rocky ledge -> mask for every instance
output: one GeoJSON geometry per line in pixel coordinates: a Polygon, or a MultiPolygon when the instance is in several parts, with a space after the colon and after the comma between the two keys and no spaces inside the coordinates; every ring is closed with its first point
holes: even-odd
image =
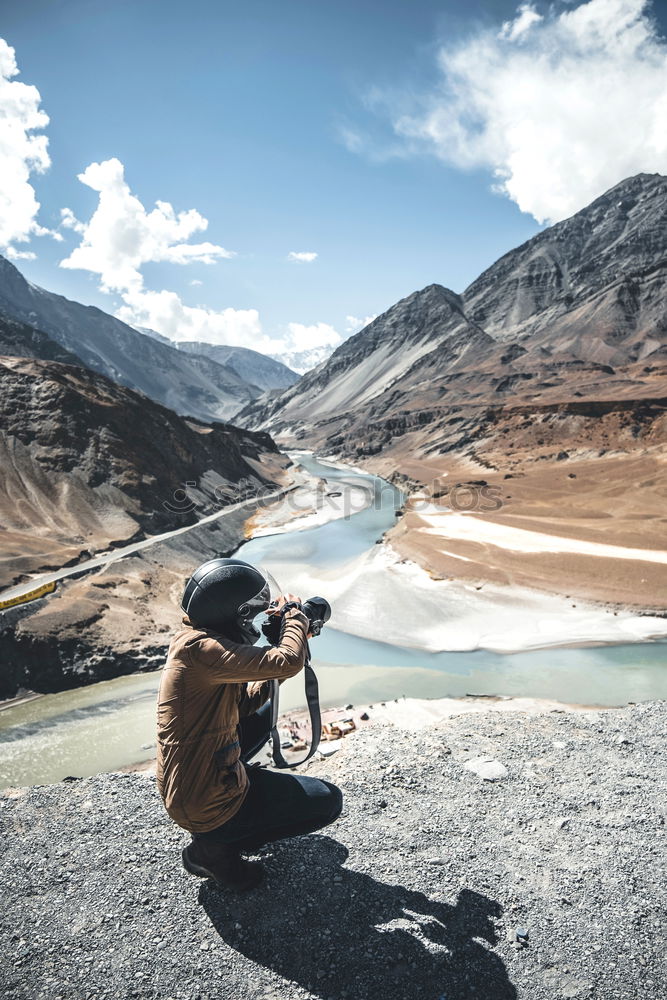
{"type": "Polygon", "coordinates": [[[1,993],[8,998],[144,998],[264,1000],[387,1000],[541,1000],[578,997],[605,1000],[662,1000],[667,992],[664,959],[666,897],[664,837],[667,702],[604,711],[498,712],[456,716],[414,734],[378,724],[350,736],[332,757],[313,763],[309,772],[339,782],[347,797],[344,816],[322,836],[295,838],[264,852],[268,877],[264,888],[245,896],[224,893],[187,875],[180,867],[180,849],[187,837],[166,819],[150,775],[114,774],[5,793],[0,799],[2,828],[1,993]]]}

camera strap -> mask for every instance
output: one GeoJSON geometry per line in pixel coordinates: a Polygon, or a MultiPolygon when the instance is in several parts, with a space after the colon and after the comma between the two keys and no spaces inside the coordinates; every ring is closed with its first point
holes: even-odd
{"type": "Polygon", "coordinates": [[[304,668],[305,692],[310,719],[311,733],[311,741],[310,746],[305,756],[296,762],[290,763],[286,760],[282,752],[281,741],[277,726],[279,711],[279,682],[275,679],[271,681],[271,735],[273,760],[276,767],[281,769],[297,767],[307,762],[315,753],[319,745],[321,733],[321,714],[319,700],[318,680],[310,661],[310,651],[308,647],[304,668]]]}

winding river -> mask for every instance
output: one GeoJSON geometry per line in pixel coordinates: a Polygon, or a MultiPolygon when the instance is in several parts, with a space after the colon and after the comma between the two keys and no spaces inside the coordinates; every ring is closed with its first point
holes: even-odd
{"type": "MultiPolygon", "coordinates": [[[[319,676],[323,705],[372,703],[406,695],[416,697],[483,695],[520,695],[582,704],[615,705],[667,696],[667,642],[539,649],[516,653],[497,653],[481,650],[429,653],[416,648],[381,642],[328,627],[312,644],[313,658],[319,676]]],[[[154,757],[155,698],[160,672],[127,676],[17,704],[0,712],[0,787],[54,782],[68,775],[85,776],[154,757]]],[[[273,572],[285,589],[293,590],[291,567],[297,579],[309,565],[333,580],[351,563],[369,553],[394,520],[402,495],[377,477],[360,473],[354,477],[374,493],[374,503],[358,513],[311,528],[253,538],[242,546],[238,555],[273,572]]],[[[349,481],[350,473],[307,456],[299,459],[310,472],[326,478],[333,491],[338,481],[349,481]]],[[[301,682],[297,678],[282,686],[281,707],[288,711],[303,705],[301,682]]]]}

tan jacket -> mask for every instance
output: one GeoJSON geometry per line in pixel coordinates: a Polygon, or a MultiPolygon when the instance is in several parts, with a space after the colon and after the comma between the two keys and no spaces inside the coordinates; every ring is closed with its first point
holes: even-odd
{"type": "Polygon", "coordinates": [[[183,619],[184,627],[171,641],[158,695],[157,785],[168,813],[177,824],[191,832],[207,832],[229,820],[239,809],[247,792],[248,778],[241,762],[237,726],[240,718],[258,710],[269,699],[269,679],[286,679],[298,673],[304,667],[308,620],[297,608],[285,613],[280,644],[274,647],[240,645],[218,634],[196,629],[187,617],[183,619]]]}

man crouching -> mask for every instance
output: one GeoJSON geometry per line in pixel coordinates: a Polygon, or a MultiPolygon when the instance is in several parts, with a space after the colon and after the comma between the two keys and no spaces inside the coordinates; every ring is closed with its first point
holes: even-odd
{"type": "Polygon", "coordinates": [[[213,878],[220,886],[244,891],[257,885],[263,877],[261,863],[244,861],[241,854],[253,852],[268,842],[321,829],[339,817],[342,807],[342,793],[334,784],[316,778],[247,766],[248,761],[267,741],[270,733],[269,696],[271,679],[282,681],[297,674],[305,664],[309,623],[298,598],[288,594],[277,601],[282,621],[279,644],[273,646],[255,647],[260,634],[253,623],[258,614],[267,611],[271,600],[269,582],[258,569],[238,559],[212,559],[198,568],[187,583],[182,602],[184,627],[172,638],[158,696],[157,785],[170,818],[192,834],[192,841],[183,851],[183,866],[193,875],[213,878]]]}

